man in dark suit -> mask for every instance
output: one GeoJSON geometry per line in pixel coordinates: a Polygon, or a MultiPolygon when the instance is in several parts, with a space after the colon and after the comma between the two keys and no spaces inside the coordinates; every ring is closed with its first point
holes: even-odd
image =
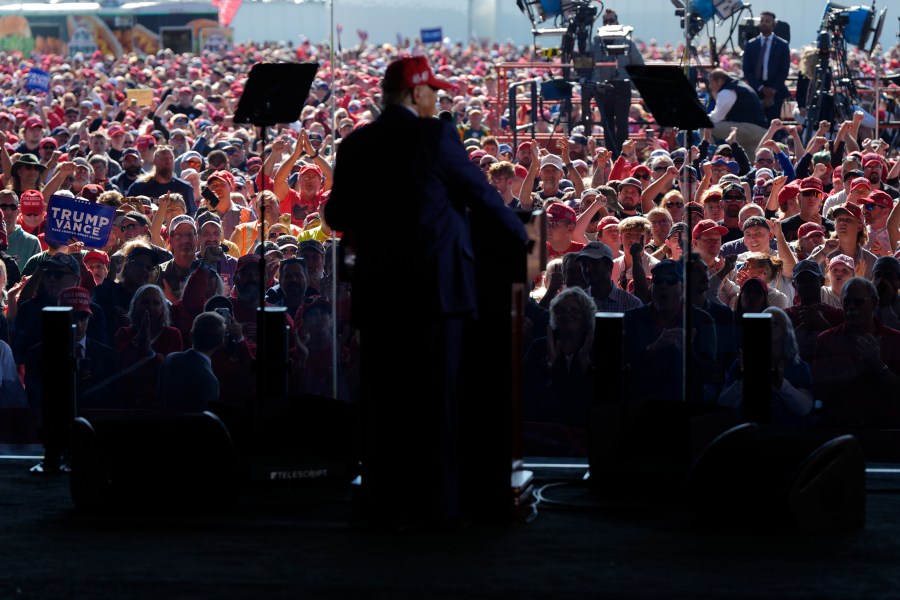
{"type": "Polygon", "coordinates": [[[352,284],[354,324],[360,329],[360,360],[364,437],[362,514],[389,526],[441,526],[460,518],[457,442],[457,385],[464,323],[476,315],[475,263],[469,218],[490,230],[489,244],[524,247],[527,237],[522,225],[468,157],[451,124],[436,118],[436,91],[450,86],[435,77],[425,57],[402,58],[388,66],[382,85],[384,110],[375,122],[358,129],[342,140],[331,196],[323,211],[326,223],[342,233],[342,243],[356,253],[352,284]],[[385,287],[386,265],[403,264],[403,290],[385,287]],[[386,228],[384,204],[390,204],[390,231],[402,232],[402,237],[392,236],[386,228]]]}
{"type": "Polygon", "coordinates": [[[204,312],[195,317],[191,331],[192,348],[183,352],[175,352],[167,355],[160,371],[157,404],[159,408],[190,411],[206,411],[210,403],[219,400],[219,382],[212,370],[211,355],[224,344],[226,327],[225,319],[217,312],[204,312]]]}
{"type": "Polygon", "coordinates": [[[790,50],[788,42],[773,33],[777,21],[773,12],[765,11],[760,14],[759,28],[760,34],[748,42],[744,49],[742,65],[745,80],[758,95],[762,103],[767,121],[780,117],[782,103],[790,96],[785,81],[788,76],[790,64],[790,50]]]}

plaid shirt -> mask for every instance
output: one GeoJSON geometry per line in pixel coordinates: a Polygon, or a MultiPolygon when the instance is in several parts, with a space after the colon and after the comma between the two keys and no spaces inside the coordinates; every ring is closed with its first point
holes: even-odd
{"type": "Polygon", "coordinates": [[[606,299],[600,301],[591,294],[590,287],[587,291],[592,297],[597,305],[598,312],[623,312],[643,305],[642,301],[635,296],[613,285],[612,289],[606,299]]]}

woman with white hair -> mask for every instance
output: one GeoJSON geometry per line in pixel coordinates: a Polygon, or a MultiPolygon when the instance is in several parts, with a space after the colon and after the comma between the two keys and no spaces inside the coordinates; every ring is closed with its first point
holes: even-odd
{"type": "MultiPolygon", "coordinates": [[[[795,428],[801,428],[807,425],[815,407],[813,392],[813,381],[810,366],[800,358],[798,343],[791,321],[787,314],[780,308],[770,306],[762,311],[772,315],[771,323],[772,399],[772,422],[777,425],[795,428]]],[[[737,359],[727,374],[724,388],[719,398],[718,404],[734,408],[739,418],[743,418],[744,405],[743,388],[743,347],[737,359]]]]}
{"type": "Polygon", "coordinates": [[[569,287],[560,292],[550,304],[550,324],[544,337],[536,338],[529,346],[525,359],[525,391],[524,405],[526,450],[529,454],[554,455],[586,455],[588,411],[593,395],[592,357],[595,305],[593,299],[580,287],[569,287]]]}

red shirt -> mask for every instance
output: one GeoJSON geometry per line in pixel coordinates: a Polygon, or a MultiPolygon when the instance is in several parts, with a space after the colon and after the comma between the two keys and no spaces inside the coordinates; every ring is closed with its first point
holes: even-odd
{"type": "Polygon", "coordinates": [[[580,252],[584,248],[586,244],[575,242],[573,241],[569,247],[564,252],[558,252],[554,250],[549,242],[547,242],[547,259],[548,261],[563,257],[566,254],[574,252],[580,252]]]}

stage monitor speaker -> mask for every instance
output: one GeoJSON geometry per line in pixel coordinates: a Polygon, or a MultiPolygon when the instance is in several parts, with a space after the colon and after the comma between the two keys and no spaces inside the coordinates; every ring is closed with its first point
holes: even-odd
{"type": "Polygon", "coordinates": [[[119,511],[140,510],[193,513],[226,508],[234,504],[238,487],[237,457],[229,432],[216,416],[209,412],[155,415],[114,414],[76,419],[73,424],[71,439],[71,493],[74,504],[78,509],[119,511]]]}
{"type": "Polygon", "coordinates": [[[767,530],[811,532],[860,529],[865,523],[865,461],[859,440],[849,435],[837,436],[812,432],[768,432],[754,424],[743,424],[723,433],[708,446],[695,463],[688,481],[692,507],[696,509],[700,522],[711,528],[727,530],[767,530]]]}

